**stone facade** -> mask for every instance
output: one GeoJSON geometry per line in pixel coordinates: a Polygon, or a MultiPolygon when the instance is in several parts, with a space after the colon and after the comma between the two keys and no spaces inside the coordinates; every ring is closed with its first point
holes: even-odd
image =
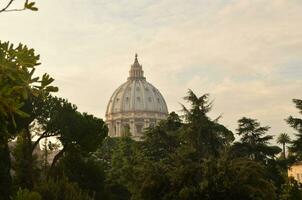
{"type": "Polygon", "coordinates": [[[294,165],[290,166],[290,168],[288,170],[288,177],[292,177],[297,181],[300,183],[302,183],[302,162],[298,162],[300,163],[295,163],[294,165]]]}
{"type": "Polygon", "coordinates": [[[139,64],[136,54],[134,63],[131,67],[127,81],[115,90],[109,101],[106,112],[106,122],[108,126],[109,130],[109,136],[114,137],[119,137],[126,134],[130,134],[133,138],[138,139],[142,136],[144,129],[150,126],[157,124],[161,120],[165,119],[168,115],[168,111],[166,103],[160,91],[147,81],[143,74],[142,65],[139,64]]]}

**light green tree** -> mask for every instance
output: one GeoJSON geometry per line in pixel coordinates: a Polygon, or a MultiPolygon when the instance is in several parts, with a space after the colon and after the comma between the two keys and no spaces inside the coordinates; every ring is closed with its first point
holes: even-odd
{"type": "Polygon", "coordinates": [[[18,135],[18,134],[23,127],[15,121],[18,119],[24,119],[29,117],[29,114],[24,111],[23,109],[26,102],[30,96],[35,96],[44,95],[45,92],[57,91],[57,87],[50,86],[53,80],[49,75],[45,74],[41,78],[35,77],[34,73],[36,68],[39,64],[39,55],[35,54],[34,50],[20,44],[16,48],[8,42],[0,42],[0,122],[0,168],[0,186],[0,195],[4,199],[8,199],[10,193],[11,183],[10,168],[11,170],[10,153],[8,145],[9,141],[18,135]]]}

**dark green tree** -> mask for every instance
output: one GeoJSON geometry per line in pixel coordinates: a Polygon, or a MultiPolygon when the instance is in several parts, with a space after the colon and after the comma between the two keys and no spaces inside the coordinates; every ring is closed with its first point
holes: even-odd
{"type": "Polygon", "coordinates": [[[235,142],[232,148],[233,152],[236,156],[245,157],[259,162],[266,163],[269,159],[273,159],[281,150],[278,146],[270,146],[269,141],[273,139],[273,136],[266,134],[270,127],[266,126],[261,126],[259,122],[255,119],[243,117],[238,122],[237,134],[241,137],[239,142],[235,142]]]}
{"type": "Polygon", "coordinates": [[[130,199],[131,195],[131,191],[133,191],[133,184],[137,177],[137,175],[134,170],[137,163],[136,156],[138,152],[137,146],[136,142],[129,137],[125,136],[118,139],[117,147],[115,149],[112,153],[110,164],[110,169],[106,171],[107,176],[106,179],[107,190],[111,193],[111,199],[130,199]]]}
{"type": "Polygon", "coordinates": [[[217,159],[210,159],[203,163],[202,168],[204,173],[203,178],[200,183],[201,189],[201,194],[200,199],[219,200],[231,200],[235,199],[256,200],[261,199],[272,200],[276,199],[275,190],[273,183],[268,179],[266,177],[266,169],[259,163],[250,160],[245,158],[237,158],[233,159],[226,154],[225,155],[221,155],[221,157],[217,159]]]}
{"type": "Polygon", "coordinates": [[[211,110],[212,106],[212,102],[209,101],[208,94],[205,94],[198,98],[193,92],[194,91],[189,90],[187,96],[183,98],[190,103],[191,107],[189,109],[183,106],[184,117],[185,121],[183,135],[183,143],[192,146],[198,153],[201,157],[208,156],[217,156],[224,146],[229,145],[234,139],[233,133],[225,127],[218,123],[219,117],[214,120],[210,119],[207,114],[211,110]]]}
{"type": "MultiPolygon", "coordinates": [[[[302,119],[291,116],[286,120],[289,125],[297,131],[296,137],[297,138],[292,141],[292,145],[290,148],[290,150],[294,153],[298,160],[302,160],[302,119]]],[[[302,100],[300,99],[293,99],[293,101],[300,114],[302,114],[302,100]]]]}
{"type": "Polygon", "coordinates": [[[29,189],[33,189],[34,183],[38,179],[39,175],[39,170],[40,172],[38,165],[37,156],[36,155],[32,155],[31,150],[31,146],[26,137],[26,133],[20,133],[17,138],[17,142],[15,144],[14,142],[15,146],[13,149],[13,154],[14,160],[12,163],[14,174],[13,179],[14,177],[14,184],[16,188],[29,189]]]}
{"type": "Polygon", "coordinates": [[[57,171],[57,176],[58,180],[60,177],[65,175],[69,181],[77,183],[81,189],[85,190],[92,197],[96,200],[107,199],[108,197],[105,191],[105,182],[104,184],[105,179],[104,168],[101,162],[98,162],[95,160],[88,154],[84,152],[79,151],[77,148],[72,151],[68,151],[58,164],[57,171]]]}
{"type": "Polygon", "coordinates": [[[68,102],[67,100],[55,98],[54,101],[60,104],[61,108],[51,113],[55,115],[47,122],[46,130],[50,129],[49,133],[57,134],[56,136],[62,144],[62,148],[59,152],[54,158],[52,164],[51,164],[49,173],[51,173],[60,158],[63,157],[65,152],[72,151],[75,149],[87,153],[94,152],[102,142],[103,139],[107,136],[108,128],[103,120],[95,117],[86,113],[82,113],[78,112],[76,106],[68,102]]]}
{"type": "Polygon", "coordinates": [[[63,176],[56,180],[52,179],[50,179],[44,182],[41,182],[39,185],[35,186],[35,191],[37,191],[41,196],[43,200],[92,200],[94,199],[90,197],[87,192],[81,189],[76,183],[70,182],[67,178],[63,176]]]}
{"type": "Polygon", "coordinates": [[[282,186],[281,194],[279,199],[282,200],[298,200],[302,199],[302,185],[296,181],[293,177],[289,177],[286,183],[283,185],[282,186]]]}

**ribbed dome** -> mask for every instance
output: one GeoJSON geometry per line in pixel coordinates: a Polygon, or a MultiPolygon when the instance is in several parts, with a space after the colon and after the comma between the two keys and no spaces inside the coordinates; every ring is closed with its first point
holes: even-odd
{"type": "Polygon", "coordinates": [[[168,113],[167,106],[163,97],[159,91],[152,85],[145,80],[133,80],[129,79],[126,83],[123,84],[115,91],[110,99],[107,109],[106,115],[116,113],[124,112],[145,111],[149,112],[168,113]]]}
{"type": "Polygon", "coordinates": [[[109,136],[117,137],[121,136],[130,132],[131,136],[135,138],[140,138],[142,133],[144,129],[157,123],[161,120],[166,119],[168,112],[167,106],[165,101],[158,89],[148,82],[147,82],[143,72],[142,67],[139,63],[136,54],[134,62],[131,67],[127,81],[115,90],[109,101],[106,112],[106,122],[108,126],[109,130],[109,136]]]}
{"type": "Polygon", "coordinates": [[[162,113],[167,114],[168,112],[167,106],[165,101],[158,89],[148,82],[146,80],[143,74],[142,66],[139,63],[137,58],[137,54],[136,54],[134,63],[131,67],[129,74],[128,80],[123,84],[117,88],[111,97],[107,107],[106,116],[114,113],[129,112],[142,111],[162,113]]]}

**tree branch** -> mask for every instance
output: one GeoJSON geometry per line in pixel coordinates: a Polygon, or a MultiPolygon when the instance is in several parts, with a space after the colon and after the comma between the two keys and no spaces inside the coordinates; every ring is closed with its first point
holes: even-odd
{"type": "Polygon", "coordinates": [[[15,0],[10,0],[6,6],[2,9],[1,8],[0,13],[6,11],[13,2],[15,0]]]}
{"type": "Polygon", "coordinates": [[[63,155],[66,149],[66,146],[64,146],[62,150],[57,154],[55,156],[53,160],[47,175],[47,179],[49,178],[53,170],[53,169],[55,166],[57,162],[63,155]]]}
{"type": "Polygon", "coordinates": [[[0,13],[3,12],[7,12],[20,11],[26,10],[26,8],[21,8],[23,9],[12,9],[8,10],[0,11],[0,13]]]}
{"type": "Polygon", "coordinates": [[[8,9],[12,4],[15,1],[13,0],[9,0],[8,4],[4,7],[5,8],[0,9],[0,13],[2,12],[6,12],[21,11],[28,9],[35,11],[39,9],[35,7],[32,6],[36,3],[34,2],[32,2],[28,4],[28,1],[30,0],[25,0],[24,6],[23,8],[9,9],[8,9]]]}
{"type": "Polygon", "coordinates": [[[55,133],[51,134],[47,132],[49,131],[44,131],[46,132],[43,132],[41,136],[33,143],[32,150],[34,150],[41,140],[44,138],[55,136],[59,135],[55,133]]]}

